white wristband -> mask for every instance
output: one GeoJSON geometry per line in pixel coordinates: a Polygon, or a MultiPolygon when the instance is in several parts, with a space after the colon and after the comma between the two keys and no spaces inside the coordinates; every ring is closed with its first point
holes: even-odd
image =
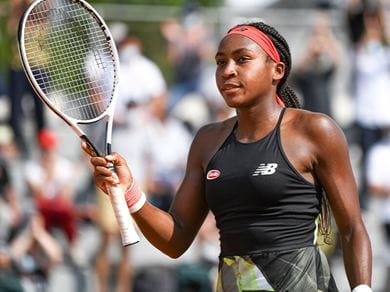
{"type": "Polygon", "coordinates": [[[129,209],[129,211],[131,214],[136,212],[140,210],[142,208],[146,201],[146,196],[142,191],[141,196],[137,202],[132,206],[129,209]]]}
{"type": "Polygon", "coordinates": [[[362,284],[357,286],[351,291],[354,292],[372,292],[372,290],[368,285],[362,284]]]}

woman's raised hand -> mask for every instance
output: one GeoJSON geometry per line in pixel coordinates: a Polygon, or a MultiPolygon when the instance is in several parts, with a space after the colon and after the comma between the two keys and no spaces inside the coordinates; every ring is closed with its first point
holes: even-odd
{"type": "Polygon", "coordinates": [[[84,152],[91,156],[90,161],[94,169],[94,178],[96,186],[106,193],[108,193],[106,186],[108,184],[112,185],[119,186],[125,191],[131,186],[133,182],[133,178],[130,170],[127,164],[125,159],[117,153],[113,153],[109,155],[102,157],[98,157],[94,151],[84,142],[82,142],[81,146],[84,152]],[[112,169],[113,164],[115,167],[115,173],[112,169]]]}

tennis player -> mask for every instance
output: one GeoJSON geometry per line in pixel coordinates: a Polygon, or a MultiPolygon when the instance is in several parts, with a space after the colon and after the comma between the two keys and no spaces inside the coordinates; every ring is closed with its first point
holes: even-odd
{"type": "MultiPolygon", "coordinates": [[[[262,22],[235,26],[221,40],[216,57],[216,80],[218,88],[228,106],[236,109],[236,116],[225,121],[204,126],[197,134],[191,147],[185,176],[169,212],[165,212],[152,206],[146,199],[132,175],[124,159],[117,153],[101,158],[96,157],[90,158],[95,170],[96,185],[106,192],[106,184],[120,185],[126,192],[126,199],[130,212],[145,236],[154,246],[172,258],[180,257],[192,243],[210,209],[214,214],[220,233],[220,244],[221,248],[217,291],[237,292],[242,291],[338,291],[326,259],[316,244],[316,236],[318,228],[325,234],[329,223],[328,202],[333,212],[341,238],[346,271],[351,288],[355,292],[370,291],[372,262],[370,241],[361,217],[356,186],[349,159],[347,142],[342,132],[335,122],[326,115],[302,110],[294,93],[286,84],[291,68],[290,48],[284,38],[273,28],[262,22]],[[107,168],[112,162],[116,165],[117,177],[107,168]]],[[[86,144],[81,146],[88,152],[86,144]]]]}

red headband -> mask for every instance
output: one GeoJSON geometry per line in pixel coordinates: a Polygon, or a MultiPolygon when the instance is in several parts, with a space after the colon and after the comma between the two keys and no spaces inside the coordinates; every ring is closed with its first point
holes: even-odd
{"type": "Polygon", "coordinates": [[[280,57],[278,52],[270,38],[264,33],[258,29],[252,26],[251,26],[241,25],[243,26],[238,26],[234,27],[228,31],[227,35],[236,34],[242,35],[250,39],[258,44],[271,58],[273,60],[278,63],[280,62],[280,57]]]}

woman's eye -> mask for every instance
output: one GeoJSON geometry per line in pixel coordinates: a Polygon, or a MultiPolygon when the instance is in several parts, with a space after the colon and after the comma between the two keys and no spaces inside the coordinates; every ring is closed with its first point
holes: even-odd
{"type": "Polygon", "coordinates": [[[245,56],[240,57],[238,59],[238,63],[242,63],[249,60],[249,58],[245,56]]]}
{"type": "Polygon", "coordinates": [[[216,60],[216,65],[221,65],[225,64],[225,61],[221,60],[216,60]]]}

